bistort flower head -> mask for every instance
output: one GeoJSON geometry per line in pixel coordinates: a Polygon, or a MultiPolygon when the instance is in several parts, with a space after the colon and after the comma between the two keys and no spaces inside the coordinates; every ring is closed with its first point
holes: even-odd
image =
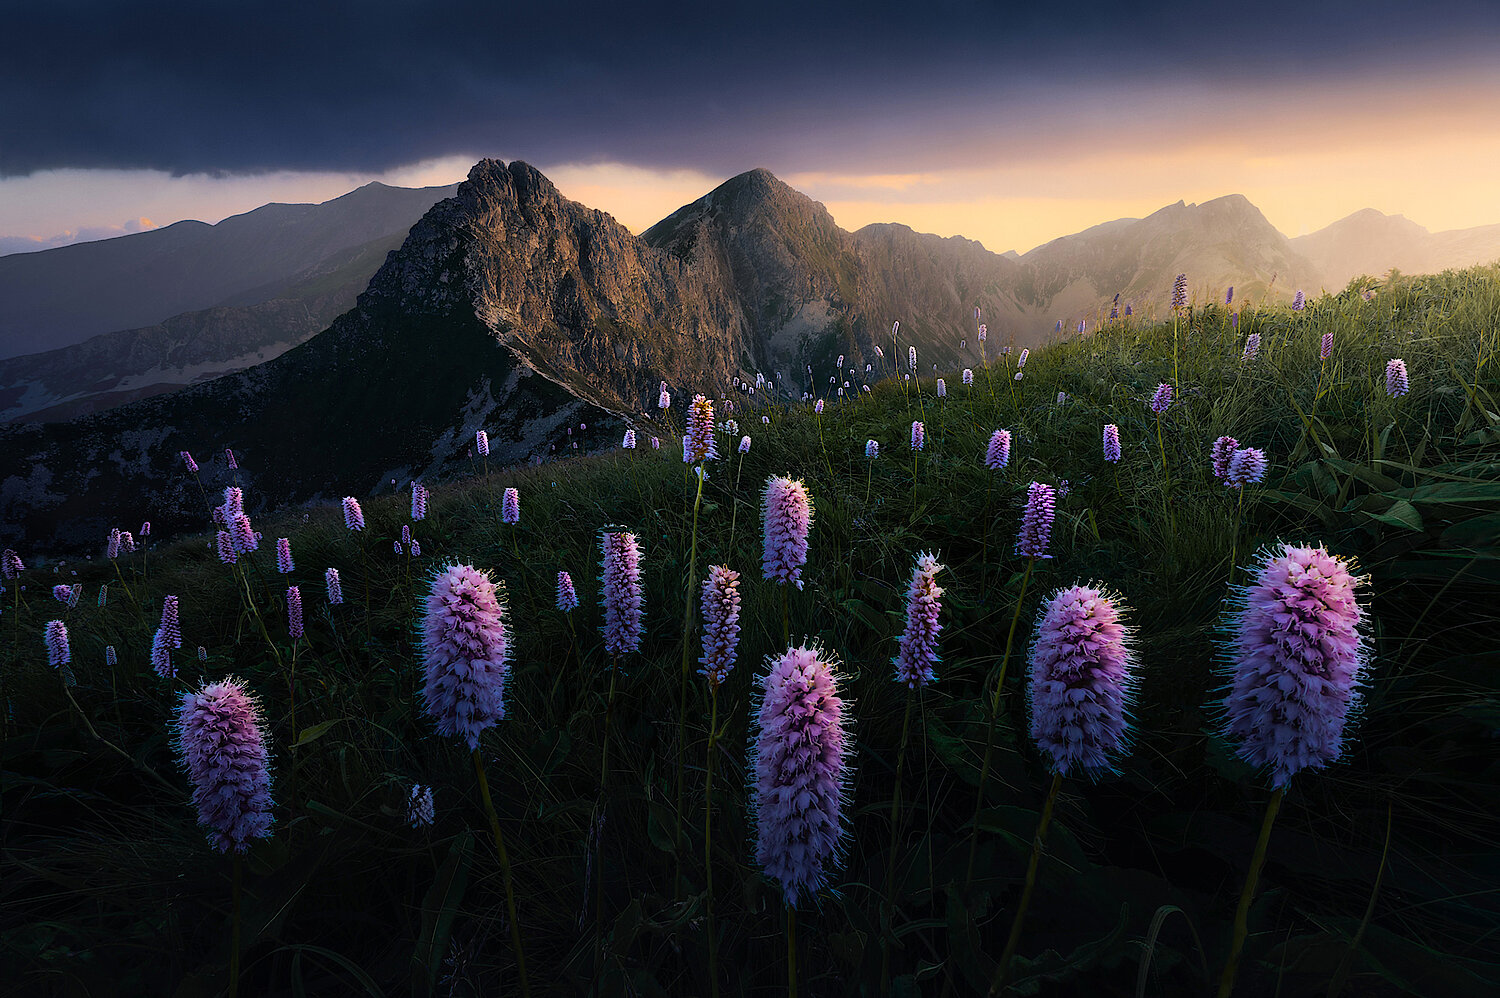
{"type": "Polygon", "coordinates": [[[993,470],[1001,470],[1008,465],[1011,447],[1011,435],[1009,431],[1004,429],[997,429],[992,434],[989,441],[984,461],[986,468],[993,470]]]}
{"type": "Polygon", "coordinates": [[[199,467],[189,452],[185,450],[179,452],[180,457],[183,459],[186,469],[191,473],[198,473],[199,467]]]}
{"type": "Polygon", "coordinates": [[[1226,483],[1229,487],[1240,488],[1248,484],[1259,482],[1264,478],[1267,462],[1264,452],[1256,448],[1241,448],[1235,450],[1231,456],[1225,476],[1226,483]]]}
{"type": "Polygon", "coordinates": [[[476,450],[480,456],[488,456],[490,449],[488,436],[486,430],[480,430],[476,432],[475,440],[476,450]]]}
{"type": "Polygon", "coordinates": [[[231,524],[236,517],[244,514],[243,497],[243,492],[241,488],[236,486],[229,486],[224,489],[224,502],[221,508],[223,512],[223,520],[226,525],[231,524]]]}
{"type": "Polygon", "coordinates": [[[1238,447],[1238,442],[1236,438],[1227,435],[1217,438],[1211,446],[1210,455],[1212,472],[1215,477],[1222,480],[1228,476],[1230,462],[1235,451],[1238,447]]]}
{"type": "Polygon", "coordinates": [[[622,444],[623,449],[636,449],[636,435],[634,429],[627,429],[624,434],[622,444]]]}
{"type": "Polygon", "coordinates": [[[514,487],[508,487],[504,490],[502,502],[502,522],[513,525],[518,524],[520,519],[519,491],[514,487]]]}
{"type": "Polygon", "coordinates": [[[877,441],[869,438],[865,446],[865,456],[870,459],[874,459],[878,458],[879,452],[879,445],[877,441]]]}
{"type": "Polygon", "coordinates": [[[237,462],[234,454],[231,448],[225,448],[225,454],[228,468],[232,470],[238,470],[237,462]]]}
{"type": "Polygon", "coordinates": [[[327,589],[328,600],[331,605],[341,605],[344,601],[341,586],[340,576],[338,570],[330,567],[325,572],[325,581],[327,589]]]}
{"type": "Polygon", "coordinates": [[[925,425],[920,421],[913,421],[910,433],[910,445],[912,450],[919,451],[923,449],[925,441],[925,425]]]}
{"type": "Polygon", "coordinates": [[[1331,358],[1334,340],[1334,335],[1331,331],[1323,334],[1320,349],[1320,360],[1326,361],[1331,358]]]}
{"type": "Polygon", "coordinates": [[[1171,302],[1171,308],[1175,311],[1187,307],[1187,279],[1185,274],[1180,274],[1175,278],[1171,302]]]}
{"type": "Polygon", "coordinates": [[[699,393],[693,399],[688,408],[686,433],[684,439],[684,462],[694,463],[717,458],[714,429],[714,420],[715,416],[712,402],[699,393]]]}
{"type": "Polygon", "coordinates": [[[277,565],[278,573],[285,574],[293,572],[295,568],[289,539],[284,537],[277,540],[277,565]]]}
{"type": "Polygon", "coordinates": [[[604,610],[603,632],[606,648],[613,657],[639,650],[644,627],[644,595],[641,574],[641,549],[634,534],[627,531],[606,529],[601,534],[601,594],[604,610]]]}
{"type": "Polygon", "coordinates": [[[1160,383],[1154,393],[1149,407],[1152,413],[1159,416],[1165,413],[1171,407],[1173,392],[1172,385],[1167,383],[1160,383]]]}
{"type": "Polygon", "coordinates": [[[7,580],[16,580],[24,570],[24,565],[17,552],[12,549],[6,549],[0,556],[0,574],[7,580]]]}
{"type": "Polygon", "coordinates": [[[1118,427],[1116,424],[1105,424],[1102,437],[1103,455],[1107,462],[1114,463],[1121,460],[1122,453],[1118,427]]]}
{"type": "Polygon", "coordinates": [[[1389,397],[1401,397],[1409,392],[1409,382],[1407,369],[1403,359],[1398,358],[1388,361],[1386,368],[1386,390],[1389,397]]]}
{"type": "Polygon", "coordinates": [[[1305,308],[1305,296],[1303,291],[1300,289],[1296,291],[1291,307],[1295,311],[1303,311],[1305,308]]]}
{"type": "Polygon", "coordinates": [[[433,790],[431,786],[415,785],[410,790],[407,807],[407,822],[412,829],[419,829],[432,826],[435,818],[433,790]]]}
{"type": "Polygon", "coordinates": [[[813,520],[813,505],[804,483],[786,477],[772,476],[767,479],[763,495],[763,578],[781,583],[791,583],[802,589],[801,570],[807,559],[808,537],[813,520]]]}
{"type": "Polygon", "coordinates": [[[1234,286],[1233,285],[1227,287],[1224,303],[1226,307],[1233,303],[1234,293],[1234,286]]]}
{"type": "Polygon", "coordinates": [[[565,571],[558,571],[557,576],[557,588],[556,603],[558,610],[567,614],[579,606],[579,600],[576,594],[574,584],[569,573],[565,571]]]}
{"type": "Polygon", "coordinates": [[[236,554],[245,554],[258,549],[258,536],[254,530],[248,515],[242,513],[232,519],[230,523],[230,535],[236,554]]]}
{"type": "Polygon", "coordinates": [[[1077,585],[1056,590],[1041,607],[1030,652],[1030,733],[1054,773],[1066,776],[1080,769],[1092,775],[1112,768],[1112,758],[1124,748],[1129,725],[1128,708],[1134,693],[1133,667],[1135,660],[1127,627],[1122,623],[1120,599],[1096,586],[1077,585]]]}
{"type": "Polygon", "coordinates": [[[1250,363],[1257,359],[1261,343],[1261,337],[1259,333],[1250,333],[1247,337],[1242,353],[1241,363],[1250,363]]]}
{"type": "Polygon", "coordinates": [[[412,484],[411,517],[413,521],[420,521],[426,518],[429,494],[427,489],[419,482],[414,480],[412,484]]]}
{"type": "Polygon", "coordinates": [[[509,640],[502,597],[488,574],[470,565],[451,564],[434,574],[426,601],[422,637],[424,665],[423,699],[426,713],[434,719],[439,735],[462,737],[472,751],[478,748],[483,731],[504,718],[504,688],[509,672],[509,640]]]}
{"type": "Polygon", "coordinates": [[[941,398],[946,397],[947,393],[945,380],[942,378],[938,378],[936,382],[937,390],[937,395],[941,398]]]}
{"type": "Polygon", "coordinates": [[[939,620],[943,590],[936,582],[936,574],[944,568],[932,553],[920,553],[917,557],[907,595],[905,627],[899,641],[897,654],[892,660],[895,667],[895,680],[911,690],[935,681],[934,665],[939,661],[937,646],[942,625],[939,620]]]}
{"type": "Polygon", "coordinates": [[[288,620],[289,636],[294,639],[301,638],[304,632],[303,606],[299,586],[289,586],[287,592],[288,620]]]}
{"type": "Polygon", "coordinates": [[[49,667],[58,668],[71,662],[71,655],[68,632],[63,620],[52,620],[47,623],[44,633],[44,643],[47,650],[49,667]]]}
{"type": "Polygon", "coordinates": [[[1051,529],[1055,515],[1055,490],[1050,486],[1034,481],[1028,486],[1027,501],[1016,545],[1017,553],[1023,557],[1045,559],[1052,557],[1047,552],[1051,529]]]}
{"type": "Polygon", "coordinates": [[[846,704],[838,694],[836,664],[817,647],[798,647],[768,658],[769,670],[760,678],[752,730],[752,750],[749,765],[752,794],[750,805],[756,836],[756,860],[766,875],[780,884],[786,904],[793,907],[822,888],[838,863],[844,829],[844,808],[849,796],[854,738],[846,728],[846,704]]]}
{"type": "Polygon", "coordinates": [[[176,721],[178,752],[193,784],[193,800],[198,809],[199,823],[207,829],[209,842],[221,852],[247,852],[252,839],[269,837],[273,823],[269,757],[260,723],[258,705],[240,681],[228,678],[182,695],[176,721]]]}
{"type": "Polygon", "coordinates": [[[1369,663],[1370,651],[1366,614],[1356,592],[1367,580],[1354,574],[1352,565],[1321,548],[1279,543],[1259,553],[1250,583],[1231,594],[1224,647],[1231,676],[1225,701],[1225,737],[1238,744],[1237,754],[1250,764],[1270,768],[1272,786],[1282,788],[1301,770],[1322,768],[1341,754],[1344,730],[1369,663]]]}
{"type": "Polygon", "coordinates": [[[365,527],[365,521],[361,507],[356,497],[348,496],[341,501],[346,528],[352,531],[363,531],[365,527]]]}
{"type": "Polygon", "coordinates": [[[738,446],[738,450],[740,454],[745,454],[749,452],[751,447],[751,438],[747,435],[743,435],[738,446]]]}
{"type": "Polygon", "coordinates": [[[962,383],[967,386],[972,386],[974,377],[972,369],[965,368],[962,372],[962,383]]]}
{"type": "Polygon", "coordinates": [[[711,686],[719,686],[734,666],[740,631],[739,621],[740,613],[739,573],[724,566],[710,566],[708,575],[702,585],[702,610],[704,625],[700,674],[707,678],[711,686]]]}

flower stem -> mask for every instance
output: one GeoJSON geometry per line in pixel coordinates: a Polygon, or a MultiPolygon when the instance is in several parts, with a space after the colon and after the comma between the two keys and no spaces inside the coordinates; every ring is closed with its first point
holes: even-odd
{"type": "Polygon", "coordinates": [[[693,592],[696,581],[696,543],[704,477],[704,467],[701,461],[697,467],[697,488],[693,508],[689,568],[686,578],[686,588],[682,644],[679,719],[677,735],[677,762],[675,808],[674,854],[676,872],[674,891],[681,886],[683,798],[684,788],[686,726],[686,705],[690,674],[693,601],[693,592]]]}
{"type": "Polygon", "coordinates": [[[795,907],[787,905],[787,941],[789,998],[796,998],[797,994],[796,947],[796,928],[795,907]]]}
{"type": "Polygon", "coordinates": [[[1056,800],[1062,781],[1062,773],[1055,774],[1044,804],[1033,843],[1022,894],[996,976],[989,993],[992,997],[1001,993],[1008,979],[1010,964],[1017,948],[1025,915],[1034,890],[1039,862],[1056,800]]]}
{"type": "Polygon", "coordinates": [[[1285,787],[1276,789],[1268,803],[1257,843],[1236,912],[1230,953],[1220,979],[1218,998],[1229,998],[1232,992],[1234,981],[1248,926],[1248,914],[1256,890],[1259,874],[1264,861],[1273,824],[1285,791],[1285,787]]]}
{"type": "Polygon", "coordinates": [[[965,880],[966,891],[972,880],[977,848],[979,816],[983,808],[986,786],[991,763],[996,721],[1013,642],[1031,572],[1035,563],[1035,558],[1029,558],[1023,576],[1022,584],[1008,633],[1001,668],[992,697],[990,715],[987,727],[985,750],[978,789],[973,833],[965,880]]]}
{"type": "Polygon", "coordinates": [[[705,896],[711,992],[714,998],[719,994],[717,970],[717,947],[713,911],[713,880],[711,839],[713,807],[712,802],[712,788],[717,730],[717,684],[710,678],[711,717],[705,773],[705,806],[704,851],[706,892],[705,896]]]}
{"type": "MultiPolygon", "coordinates": [[[[900,810],[904,762],[909,736],[909,727],[912,711],[912,696],[908,688],[895,779],[895,787],[892,800],[890,821],[892,840],[888,862],[886,883],[887,927],[894,921],[896,902],[895,878],[896,858],[900,840],[900,810]]],[[[882,946],[881,994],[888,994],[890,987],[889,980],[890,944],[882,946]]]]}
{"type": "Polygon", "coordinates": [[[475,768],[482,800],[488,817],[500,861],[504,883],[514,953],[516,958],[521,994],[529,997],[529,987],[513,890],[511,869],[502,833],[490,793],[483,761],[478,747],[472,750],[472,758],[475,768]]]}
{"type": "Polygon", "coordinates": [[[233,859],[232,890],[232,932],[229,977],[229,998],[237,998],[240,972],[241,930],[242,867],[243,863],[242,857],[237,851],[233,859]]]}

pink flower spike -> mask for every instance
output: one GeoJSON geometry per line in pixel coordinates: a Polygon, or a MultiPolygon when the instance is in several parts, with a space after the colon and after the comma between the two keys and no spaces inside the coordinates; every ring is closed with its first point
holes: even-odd
{"type": "Polygon", "coordinates": [[[1264,451],[1254,448],[1242,448],[1234,451],[1230,459],[1225,479],[1227,486],[1234,488],[1242,488],[1246,485],[1262,481],[1266,472],[1267,462],[1264,451]]]}
{"type": "Polygon", "coordinates": [[[781,583],[791,583],[802,589],[801,569],[807,561],[808,537],[813,520],[813,505],[804,483],[784,477],[773,476],[767,479],[763,495],[763,578],[781,583]]]}
{"type": "Polygon", "coordinates": [[[231,566],[237,562],[237,554],[232,538],[227,531],[221,530],[216,533],[216,549],[221,562],[231,566]]]}
{"type": "Polygon", "coordinates": [[[302,638],[304,631],[303,606],[299,586],[289,586],[287,592],[288,621],[289,635],[292,639],[302,638]]]}
{"type": "Polygon", "coordinates": [[[24,570],[24,565],[17,552],[12,549],[6,549],[0,556],[0,574],[7,580],[16,580],[24,570]]]}
{"type": "Polygon", "coordinates": [[[1045,602],[1039,614],[1030,654],[1030,732],[1054,774],[1069,775],[1080,768],[1092,776],[1113,768],[1113,758],[1124,749],[1129,725],[1128,708],[1136,687],[1132,672],[1135,662],[1129,632],[1121,620],[1122,608],[1119,598],[1095,586],[1075,586],[1056,590],[1045,602]]]}
{"type": "Polygon", "coordinates": [[[1231,674],[1225,701],[1224,736],[1238,744],[1237,754],[1252,765],[1270,768],[1272,787],[1282,788],[1303,769],[1320,769],[1341,755],[1346,723],[1371,660],[1367,615],[1357,591],[1368,579],[1353,574],[1353,565],[1319,547],[1300,547],[1281,542],[1260,552],[1250,583],[1231,594],[1224,649],[1231,674]]]}
{"type": "Polygon", "coordinates": [[[1120,461],[1122,454],[1118,426],[1114,424],[1106,424],[1103,429],[1103,455],[1106,462],[1115,463],[1120,461]]]}
{"type": "Polygon", "coordinates": [[[702,395],[695,395],[688,408],[686,434],[684,438],[684,461],[690,464],[718,458],[715,442],[714,429],[714,411],[712,402],[702,395]]]}
{"type": "Polygon", "coordinates": [[[342,500],[343,515],[346,526],[350,531],[363,531],[365,527],[365,521],[361,507],[356,498],[349,496],[342,500]]]}
{"type": "Polygon", "coordinates": [[[913,421],[910,433],[910,446],[913,451],[919,451],[923,449],[925,442],[925,427],[922,421],[913,421]]]}
{"type": "Polygon", "coordinates": [[[327,590],[328,600],[331,605],[339,605],[343,603],[343,597],[338,569],[329,567],[325,572],[325,581],[327,590]]]}
{"type": "Polygon", "coordinates": [[[480,429],[476,434],[475,440],[477,453],[482,456],[488,456],[490,449],[489,440],[486,431],[480,429]]]}
{"type": "Polygon", "coordinates": [[[277,539],[277,566],[279,574],[287,574],[294,571],[294,565],[289,538],[283,538],[277,539]]]}
{"type": "Polygon", "coordinates": [[[989,441],[984,462],[986,467],[991,470],[1002,470],[1008,465],[1011,447],[1011,435],[1009,431],[1004,429],[998,429],[993,432],[989,441]]]}
{"type": "Polygon", "coordinates": [[[207,829],[209,842],[221,852],[246,852],[253,839],[270,837],[273,821],[268,752],[260,725],[259,708],[240,681],[228,678],[191,693],[182,694],[176,720],[178,752],[193,784],[193,800],[198,809],[199,823],[207,829]]]}
{"type": "Polygon", "coordinates": [[[191,473],[198,473],[199,467],[189,452],[185,450],[179,452],[179,456],[183,459],[186,469],[191,473]]]}
{"type": "Polygon", "coordinates": [[[423,629],[424,685],[422,693],[426,713],[434,719],[439,735],[462,737],[471,750],[478,748],[483,731],[504,718],[504,688],[509,672],[509,644],[503,598],[487,574],[469,565],[449,565],[434,575],[426,602],[423,629]]]}
{"type": "Polygon", "coordinates": [[[52,620],[47,623],[44,633],[44,643],[47,650],[49,667],[58,668],[71,662],[71,653],[67,628],[62,620],[52,620]]]}
{"type": "Polygon", "coordinates": [[[644,597],[641,579],[641,551],[634,533],[606,529],[601,535],[602,566],[601,591],[604,608],[603,632],[606,648],[613,657],[639,650],[644,626],[644,597]]]}
{"type": "Polygon", "coordinates": [[[818,892],[838,863],[845,834],[844,808],[849,800],[854,739],[846,729],[846,703],[839,697],[836,663],[818,648],[798,647],[768,659],[768,672],[758,680],[758,696],[752,728],[752,754],[748,765],[752,796],[750,808],[756,833],[756,860],[766,875],[780,884],[786,904],[795,907],[799,901],[818,892]]]}
{"type": "Polygon", "coordinates": [[[502,522],[513,525],[518,524],[520,519],[520,513],[519,494],[517,488],[509,487],[504,490],[502,505],[502,522]]]}
{"type": "Polygon", "coordinates": [[[1386,389],[1389,397],[1400,397],[1409,393],[1409,382],[1408,373],[1404,360],[1397,358],[1389,361],[1386,368],[1386,389]]]}
{"type": "Polygon", "coordinates": [[[1238,446],[1238,442],[1236,438],[1225,435],[1217,438],[1211,447],[1210,454],[1212,474],[1217,478],[1222,479],[1227,477],[1231,458],[1238,446]]]}
{"type": "Polygon", "coordinates": [[[420,521],[425,519],[427,513],[428,491],[420,482],[412,481],[411,515],[412,521],[420,521]]]}
{"type": "Polygon", "coordinates": [[[1055,493],[1052,487],[1038,482],[1032,482],[1028,488],[1028,498],[1016,546],[1017,553],[1023,557],[1045,559],[1052,557],[1047,552],[1051,529],[1055,515],[1055,493]]]}
{"type": "Polygon", "coordinates": [[[940,660],[937,649],[938,635],[942,628],[939,618],[943,589],[936,584],[936,574],[944,568],[931,553],[918,554],[907,596],[905,628],[899,642],[897,655],[893,659],[896,681],[913,689],[935,681],[934,665],[940,660]]]}
{"type": "Polygon", "coordinates": [[[433,788],[431,786],[415,785],[411,789],[408,800],[407,820],[410,827],[416,829],[431,827],[435,819],[433,788]]]}
{"type": "Polygon", "coordinates": [[[247,515],[242,513],[233,519],[230,524],[230,533],[236,554],[244,554],[259,549],[258,536],[254,530],[247,515]]]}
{"type": "Polygon", "coordinates": [[[739,621],[740,615],[739,573],[724,566],[711,566],[707,577],[702,585],[702,612],[704,620],[702,667],[698,672],[707,678],[711,686],[719,686],[734,666],[740,631],[739,621]]]}
{"type": "Polygon", "coordinates": [[[573,582],[569,573],[565,571],[558,571],[557,576],[557,593],[556,602],[558,610],[564,613],[570,613],[580,605],[573,582]]]}

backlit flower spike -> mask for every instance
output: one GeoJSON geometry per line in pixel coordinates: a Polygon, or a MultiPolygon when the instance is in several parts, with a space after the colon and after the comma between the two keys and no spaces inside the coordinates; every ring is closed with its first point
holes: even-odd
{"type": "Polygon", "coordinates": [[[325,581],[329,603],[333,605],[341,605],[344,601],[338,569],[329,567],[325,572],[325,581]]]}
{"type": "Polygon", "coordinates": [[[800,590],[803,586],[801,571],[807,560],[808,537],[813,520],[813,506],[805,485],[801,481],[773,475],[767,479],[763,495],[763,577],[771,581],[794,584],[800,590]]]}
{"type": "Polygon", "coordinates": [[[1256,448],[1243,448],[1235,450],[1231,456],[1225,476],[1226,485],[1233,488],[1242,488],[1246,485],[1262,481],[1267,468],[1267,460],[1263,451],[1256,448]]]}
{"type": "Polygon", "coordinates": [[[1241,360],[1242,363],[1248,363],[1257,359],[1259,350],[1261,345],[1261,337],[1259,333],[1252,333],[1247,336],[1243,350],[1241,360]]]}
{"type": "Polygon", "coordinates": [[[580,605],[574,584],[569,573],[565,571],[558,571],[557,576],[557,590],[556,601],[557,609],[564,613],[569,613],[580,605]]]}
{"type": "Polygon", "coordinates": [[[71,653],[68,632],[66,626],[62,620],[52,620],[46,624],[44,632],[44,642],[48,656],[48,665],[54,668],[58,668],[71,662],[71,653]]]}
{"type": "Polygon", "coordinates": [[[429,494],[426,488],[418,481],[412,481],[411,518],[415,521],[420,521],[426,518],[429,494]]]}
{"type": "Polygon", "coordinates": [[[1334,339],[1334,333],[1330,331],[1323,334],[1320,349],[1320,360],[1326,361],[1331,357],[1333,349],[1334,339]]]}
{"type": "Polygon", "coordinates": [[[1409,393],[1409,381],[1407,369],[1403,359],[1397,358],[1389,361],[1386,368],[1386,390],[1389,397],[1400,397],[1409,393]]]}
{"type": "Polygon", "coordinates": [[[346,528],[352,531],[363,531],[365,527],[365,521],[361,506],[355,497],[347,496],[342,501],[343,514],[346,528]]]}
{"type": "Polygon", "coordinates": [[[1122,454],[1118,426],[1114,424],[1105,424],[1102,437],[1103,456],[1107,462],[1114,463],[1120,461],[1122,454]]]}
{"type": "Polygon", "coordinates": [[[879,452],[879,445],[877,441],[869,438],[865,446],[865,456],[869,459],[874,459],[878,458],[879,452]]]}
{"type": "Polygon", "coordinates": [[[715,441],[713,403],[703,395],[699,394],[694,396],[688,408],[686,432],[684,438],[684,462],[694,464],[718,457],[715,441]]]}
{"type": "Polygon", "coordinates": [[[1296,291],[1291,308],[1295,311],[1303,311],[1305,308],[1305,296],[1303,291],[1300,289],[1296,291]]]}
{"type": "Polygon", "coordinates": [[[490,446],[487,432],[483,430],[476,431],[475,439],[476,451],[481,456],[488,456],[490,450],[490,446]]]}
{"type": "Polygon", "coordinates": [[[1150,411],[1158,416],[1165,413],[1171,407],[1173,394],[1172,385],[1165,383],[1160,383],[1157,388],[1150,403],[1150,411]]]}
{"type": "Polygon", "coordinates": [[[943,590],[936,582],[937,573],[945,568],[932,553],[918,554],[907,594],[905,627],[899,641],[897,654],[892,660],[895,670],[895,680],[911,690],[935,681],[934,665],[939,661],[937,646],[942,625],[939,620],[943,590]]]}
{"type": "Polygon", "coordinates": [[[1250,582],[1231,593],[1224,648],[1231,677],[1225,701],[1224,733],[1245,762],[1270,769],[1272,787],[1283,788],[1298,771],[1322,768],[1341,755],[1346,725],[1371,661],[1367,614],[1357,592],[1368,580],[1354,574],[1353,565],[1321,548],[1279,543],[1264,550],[1258,557],[1250,582]]]}
{"type": "Polygon", "coordinates": [[[740,574],[726,566],[711,566],[701,589],[704,627],[700,674],[706,677],[712,686],[720,685],[734,666],[739,638],[741,599],[739,591],[740,574]]]}
{"type": "Polygon", "coordinates": [[[289,538],[282,537],[277,539],[277,569],[280,574],[292,573],[295,569],[289,538]]]}
{"type": "Polygon", "coordinates": [[[989,440],[984,461],[986,468],[993,470],[1002,470],[1009,464],[1011,446],[1011,435],[1009,431],[1004,429],[997,429],[992,434],[989,440]]]}
{"type": "Polygon", "coordinates": [[[920,421],[913,421],[911,426],[910,441],[911,449],[915,451],[919,451],[923,449],[925,442],[925,429],[924,424],[920,421]]]}
{"type": "Polygon", "coordinates": [[[520,519],[519,489],[512,487],[508,487],[504,490],[502,502],[502,522],[513,525],[518,524],[520,519]]]}
{"type": "Polygon", "coordinates": [[[1095,585],[1077,585],[1056,590],[1044,603],[1039,614],[1030,651],[1030,733],[1053,773],[1068,776],[1081,771],[1091,777],[1113,769],[1117,757],[1125,750],[1130,721],[1129,711],[1135,690],[1134,668],[1135,660],[1130,632],[1123,622],[1120,598],[1095,585]]]}
{"type": "Polygon", "coordinates": [[[287,592],[288,618],[289,636],[294,639],[302,638],[304,630],[303,606],[299,586],[289,586],[287,592]]]}
{"type": "Polygon", "coordinates": [[[601,596],[604,608],[603,633],[607,651],[614,657],[639,650],[644,627],[644,594],[641,572],[641,550],[635,534],[626,531],[606,530],[601,534],[602,565],[601,570],[601,596]]]}
{"type": "Polygon", "coordinates": [[[1185,274],[1180,274],[1175,278],[1171,302],[1171,308],[1175,311],[1187,307],[1187,279],[1185,274]]]}
{"type": "Polygon", "coordinates": [[[509,673],[509,640],[502,597],[488,574],[470,565],[451,564],[434,574],[425,603],[421,645],[424,664],[423,702],[426,713],[434,719],[439,735],[461,737],[471,750],[478,748],[483,731],[505,718],[504,689],[509,673]]]}
{"type": "Polygon", "coordinates": [[[1212,474],[1220,480],[1227,478],[1231,459],[1238,446],[1238,439],[1225,435],[1216,439],[1211,446],[1210,454],[1212,474]]]}
{"type": "Polygon", "coordinates": [[[839,697],[837,664],[818,647],[796,647],[768,659],[768,672],[759,678],[753,718],[749,766],[750,808],[756,839],[756,861],[766,875],[780,886],[786,904],[795,907],[800,901],[817,894],[839,864],[847,831],[845,817],[850,795],[854,741],[849,718],[851,704],[839,697]]]}
{"type": "Polygon", "coordinates": [[[1034,481],[1028,486],[1027,501],[1016,545],[1017,553],[1023,557],[1043,559],[1052,557],[1046,552],[1055,515],[1055,490],[1050,486],[1034,481]]]}
{"type": "Polygon", "coordinates": [[[270,837],[273,820],[269,759],[257,704],[240,681],[230,677],[181,696],[176,721],[176,748],[193,785],[193,799],[211,844],[221,852],[246,852],[254,839],[270,837]]]}
{"type": "Polygon", "coordinates": [[[411,828],[416,829],[431,827],[435,819],[433,788],[431,786],[415,785],[410,790],[407,805],[407,822],[411,828]]]}

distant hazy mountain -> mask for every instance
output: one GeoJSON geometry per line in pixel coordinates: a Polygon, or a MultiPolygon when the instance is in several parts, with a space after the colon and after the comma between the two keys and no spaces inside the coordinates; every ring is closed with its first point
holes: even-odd
{"type": "Polygon", "coordinates": [[[1344,287],[1350,279],[1362,275],[1379,276],[1394,268],[1406,273],[1428,273],[1500,260],[1500,224],[1433,233],[1400,215],[1386,215],[1374,209],[1362,209],[1316,232],[1291,240],[1292,246],[1318,266],[1330,290],[1344,287]]]}
{"type": "Polygon", "coordinates": [[[185,312],[258,303],[292,296],[293,287],[321,273],[326,275],[370,244],[395,237],[395,245],[419,216],[454,188],[404,189],[373,183],[324,204],[269,204],[213,225],[192,221],[111,239],[0,257],[0,358],[45,351],[77,343],[99,334],[150,327],[185,312]]]}
{"type": "Polygon", "coordinates": [[[1199,204],[1176,202],[1142,219],[1118,219],[1036,247],[1021,258],[1033,274],[1033,284],[1024,291],[1023,300],[1046,308],[1070,326],[1079,318],[1094,318],[1118,292],[1122,305],[1131,302],[1136,314],[1166,314],[1176,274],[1188,274],[1191,295],[1197,302],[1221,301],[1228,286],[1235,286],[1237,300],[1291,297],[1299,287],[1312,296],[1321,285],[1318,269],[1242,195],[1230,195],[1199,204]]]}

